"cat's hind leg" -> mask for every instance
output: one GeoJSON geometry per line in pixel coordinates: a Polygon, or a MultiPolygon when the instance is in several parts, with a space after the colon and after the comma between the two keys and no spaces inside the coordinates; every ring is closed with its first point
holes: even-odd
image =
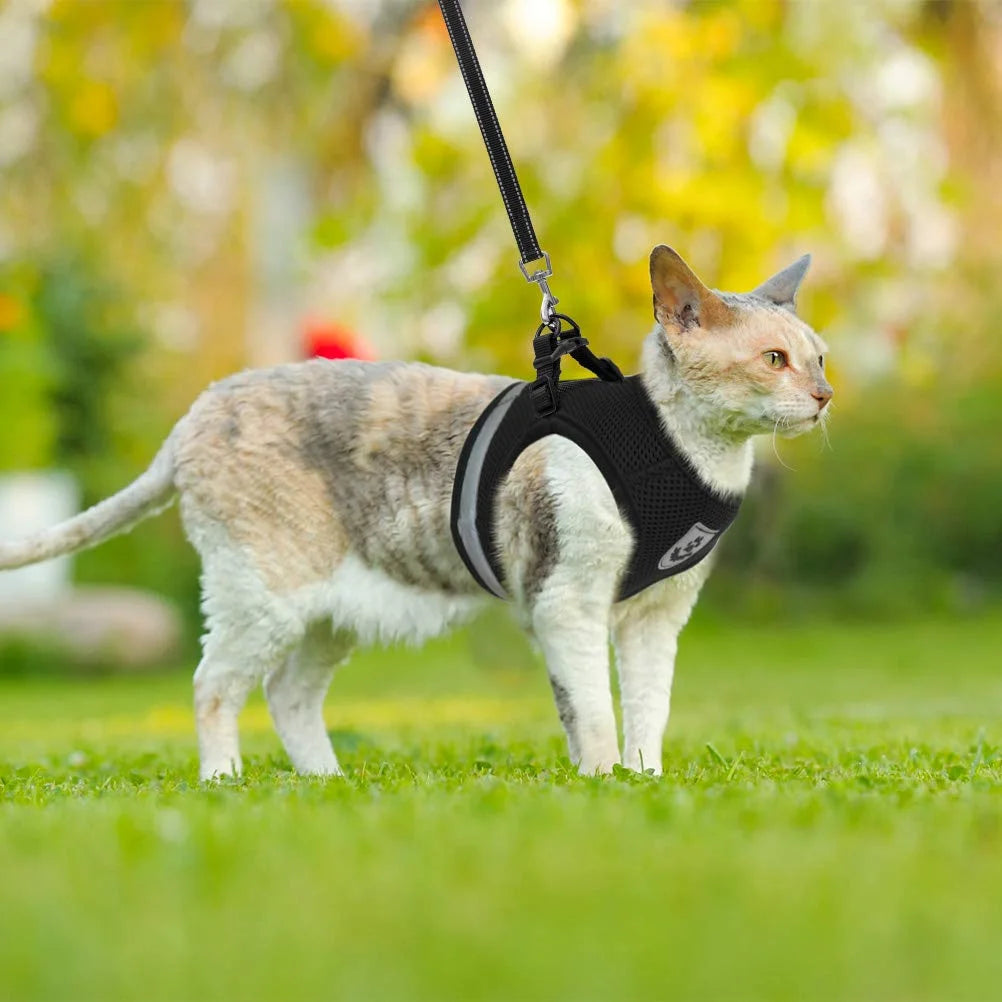
{"type": "Polygon", "coordinates": [[[194,675],[194,702],[199,751],[199,775],[202,780],[241,774],[242,762],[239,748],[238,717],[249,693],[260,676],[252,658],[248,664],[248,654],[240,644],[214,640],[211,635],[206,641],[206,650],[194,675]]]}
{"type": "Polygon", "coordinates": [[[206,593],[204,604],[209,614],[209,630],[203,642],[203,657],[194,675],[194,701],[200,760],[200,779],[240,774],[242,765],[239,747],[238,716],[252,688],[285,661],[303,635],[304,625],[277,601],[270,601],[263,589],[254,589],[254,600],[240,605],[232,604],[236,594],[248,599],[250,592],[231,587],[227,603],[219,602],[221,591],[217,586],[206,593]]]}
{"type": "Polygon", "coordinates": [[[324,724],[323,703],[336,665],[348,655],[353,642],[349,634],[335,631],[328,620],[313,624],[307,631],[298,648],[280,665],[265,678],[264,687],[268,704],[277,732],[296,771],[308,775],[340,775],[341,771],[324,724]]]}

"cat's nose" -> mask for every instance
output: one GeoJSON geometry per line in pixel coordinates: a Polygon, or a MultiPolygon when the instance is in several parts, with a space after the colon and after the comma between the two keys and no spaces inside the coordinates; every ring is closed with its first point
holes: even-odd
{"type": "Polygon", "coordinates": [[[821,412],[831,399],[833,395],[833,390],[829,385],[818,386],[812,393],[812,397],[818,402],[818,411],[821,412]]]}

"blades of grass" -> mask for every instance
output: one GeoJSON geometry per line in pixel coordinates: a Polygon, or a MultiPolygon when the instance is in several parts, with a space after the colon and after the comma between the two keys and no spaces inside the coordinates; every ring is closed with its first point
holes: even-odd
{"type": "Polygon", "coordinates": [[[983,761],[984,743],[984,729],[978,731],[978,740],[975,757],[972,763],[969,773],[969,780],[973,778],[983,761]]]}

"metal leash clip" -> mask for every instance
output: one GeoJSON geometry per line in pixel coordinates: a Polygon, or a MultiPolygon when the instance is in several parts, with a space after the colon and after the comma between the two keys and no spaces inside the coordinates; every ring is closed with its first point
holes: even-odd
{"type": "Polygon", "coordinates": [[[542,294],[542,300],[540,312],[542,322],[548,325],[555,313],[555,306],[559,303],[559,299],[553,295],[548,285],[547,279],[553,275],[549,254],[543,250],[541,259],[544,263],[543,267],[530,273],[525,264],[520,259],[518,263],[519,268],[527,282],[537,284],[542,294]]]}

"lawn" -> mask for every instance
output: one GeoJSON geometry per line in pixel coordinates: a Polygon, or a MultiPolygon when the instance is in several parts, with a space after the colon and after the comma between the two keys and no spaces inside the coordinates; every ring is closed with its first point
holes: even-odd
{"type": "Polygon", "coordinates": [[[997,617],[884,625],[718,626],[699,620],[683,638],[664,777],[577,778],[567,764],[543,673],[506,632],[492,641],[465,633],[418,651],[364,652],[334,682],[327,715],[347,778],[324,783],[293,776],[258,699],[244,713],[246,778],[207,786],[197,784],[188,677],[0,680],[0,995],[1,999],[754,999],[982,999],[999,996],[1002,970],[1002,621],[997,617]]]}

